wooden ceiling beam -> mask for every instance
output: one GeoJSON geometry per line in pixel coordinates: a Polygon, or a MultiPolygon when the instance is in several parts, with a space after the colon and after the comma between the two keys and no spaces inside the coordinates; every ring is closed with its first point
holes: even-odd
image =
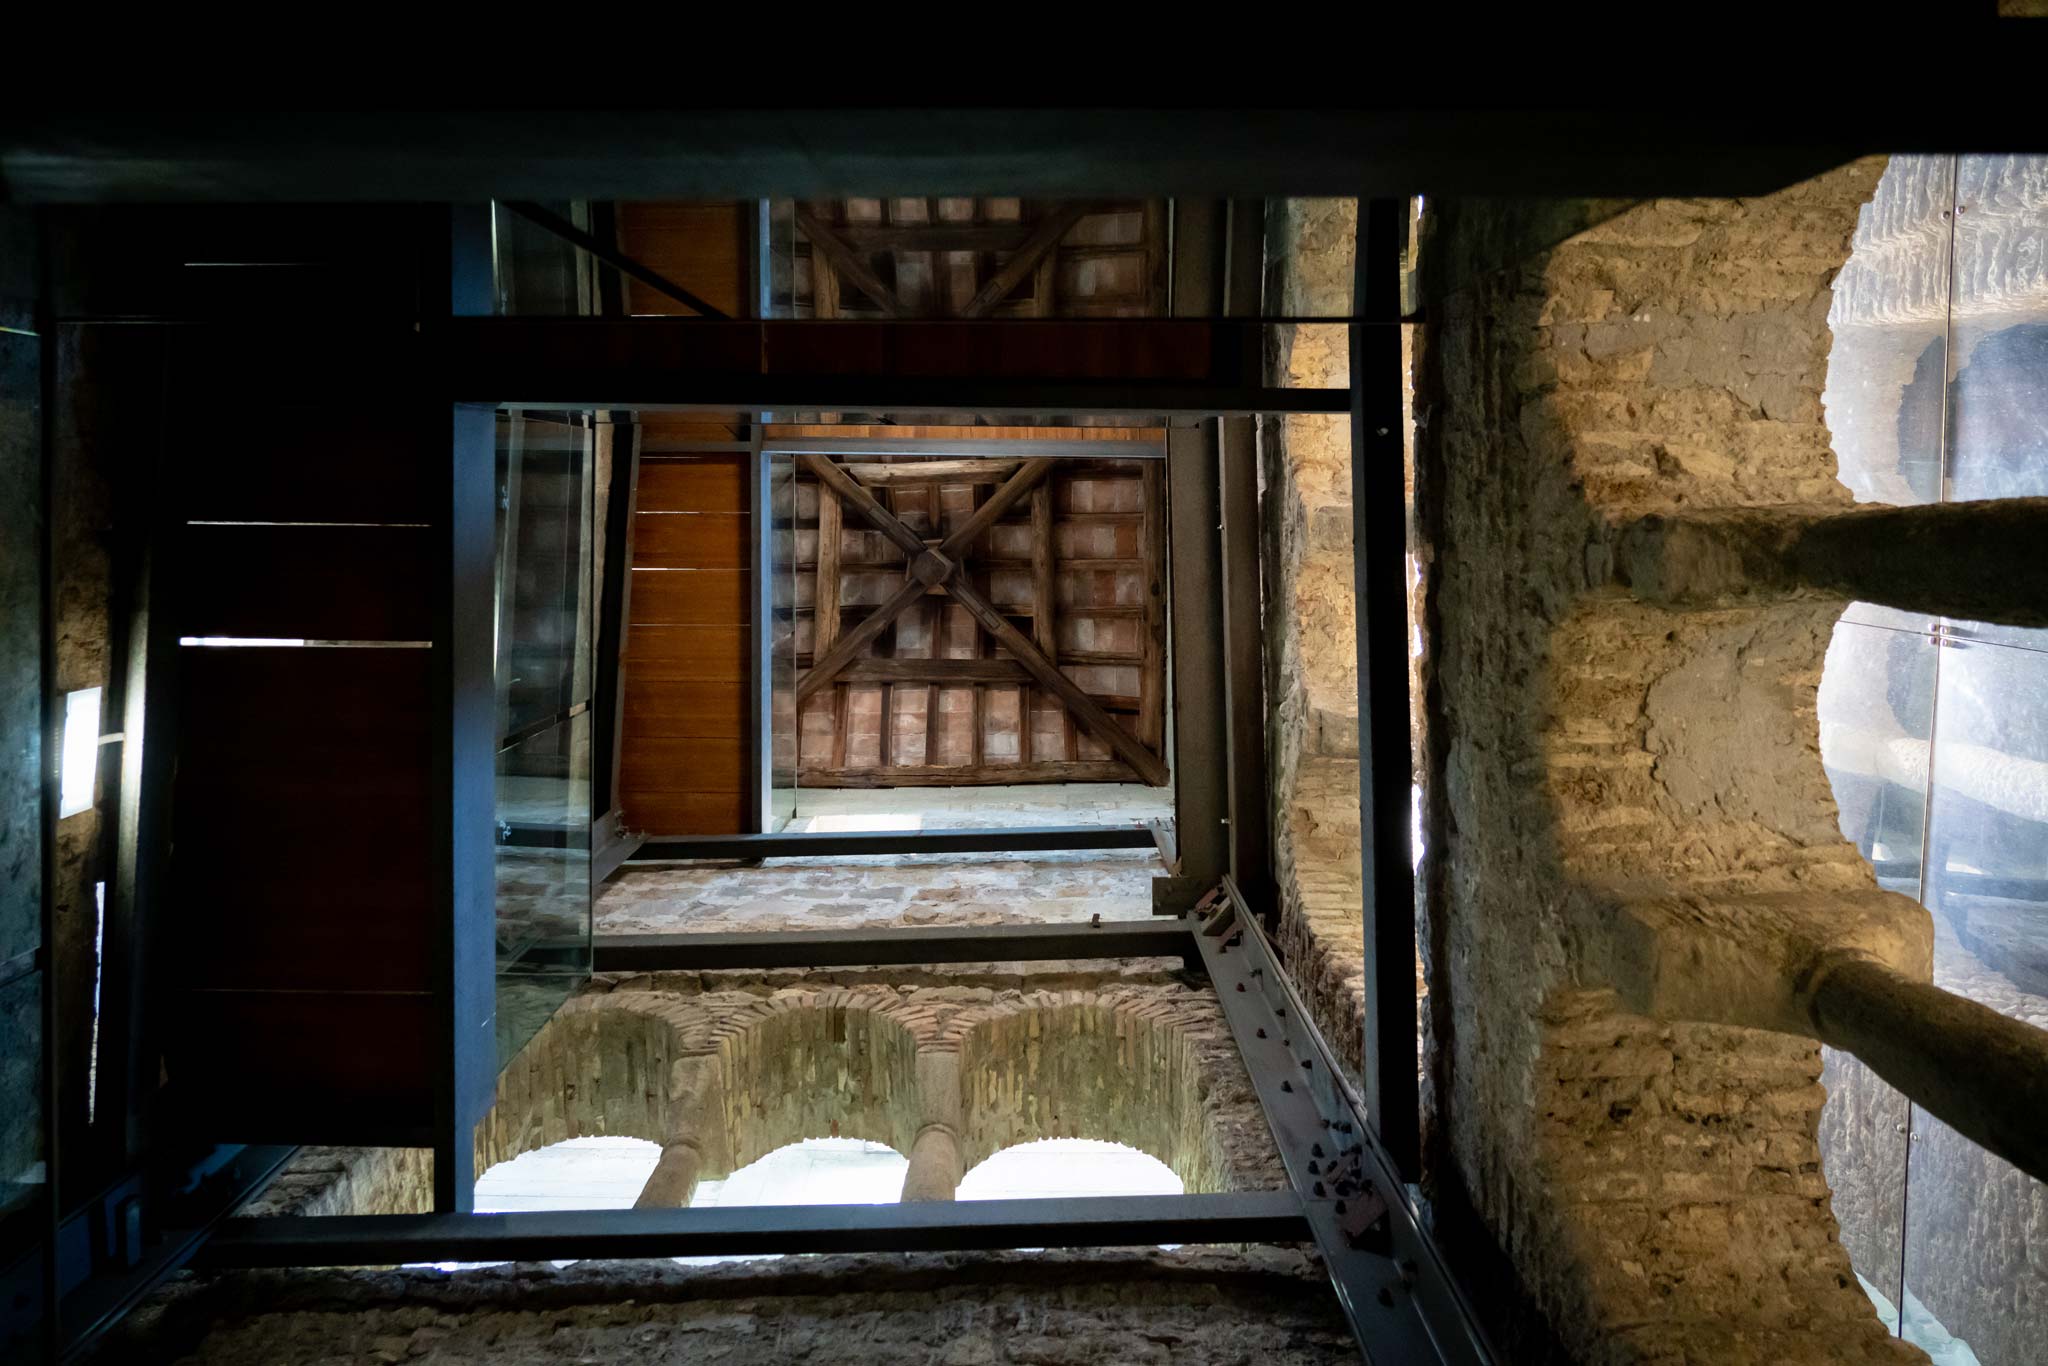
{"type": "Polygon", "coordinates": [[[827,258],[838,276],[867,295],[886,316],[893,318],[901,316],[903,311],[900,301],[892,290],[876,276],[863,255],[852,248],[805,206],[798,204],[795,208],[796,222],[817,251],[827,258]]]}
{"type": "Polygon", "coordinates": [[[855,479],[866,486],[931,484],[941,482],[967,483],[972,482],[991,483],[1006,479],[1023,463],[1021,459],[971,459],[967,460],[926,460],[850,463],[841,466],[855,479]]]}
{"type": "Polygon", "coordinates": [[[1002,648],[1008,651],[1032,676],[1036,682],[1054,693],[1082,726],[1104,742],[1116,756],[1128,764],[1148,785],[1164,785],[1170,778],[1164,761],[1121,725],[1092,698],[1046,657],[963,577],[959,576],[950,585],[954,599],[967,609],[1002,648]]]}
{"type": "Polygon", "coordinates": [[[1039,222],[1025,242],[983,286],[958,315],[963,318],[978,318],[1010,295],[1080,220],[1096,207],[1088,203],[1070,203],[1054,209],[1039,222]]]}

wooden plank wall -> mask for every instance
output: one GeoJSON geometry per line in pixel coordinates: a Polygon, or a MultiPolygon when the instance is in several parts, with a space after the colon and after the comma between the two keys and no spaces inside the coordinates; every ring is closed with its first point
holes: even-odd
{"type": "Polygon", "coordinates": [[[740,833],[751,829],[748,795],[752,623],[751,520],[747,455],[650,454],[642,458],[634,531],[630,621],[627,629],[620,793],[621,816],[628,828],[656,835],[740,833]]]}
{"type": "MultiPolygon", "coordinates": [[[[641,462],[633,532],[618,800],[626,828],[656,835],[740,833],[754,829],[749,793],[752,661],[751,502],[747,455],[691,453],[692,445],[744,439],[744,415],[646,413],[641,418],[641,462]]],[[[747,290],[747,215],[739,202],[717,203],[626,203],[617,207],[621,251],[737,319],[755,315],[747,290]]],[[[628,281],[626,301],[629,314],[686,315],[691,310],[637,281],[628,281]]]]}

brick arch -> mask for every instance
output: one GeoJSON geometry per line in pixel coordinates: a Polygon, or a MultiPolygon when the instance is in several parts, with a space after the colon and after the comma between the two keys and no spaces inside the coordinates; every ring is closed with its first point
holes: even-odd
{"type": "Polygon", "coordinates": [[[791,993],[745,1005],[718,1019],[707,1032],[704,1045],[717,1070],[717,1127],[725,1151],[706,1155],[705,1176],[721,1175],[804,1139],[838,1136],[885,1143],[907,1156],[927,1112],[919,1083],[917,1061],[920,1044],[931,1031],[930,1016],[906,1008],[887,990],[834,989],[791,993]]]}
{"type": "Polygon", "coordinates": [[[572,1138],[599,1136],[630,1137],[666,1144],[679,1118],[678,1070],[687,1068],[688,1051],[677,1008],[650,993],[576,996],[562,1006],[500,1075],[495,1102],[476,1129],[475,1152],[478,1173],[517,1156],[572,1138]]]}
{"type": "Polygon", "coordinates": [[[1236,1092],[1250,1089],[1234,1059],[1225,1024],[1213,1001],[1195,992],[1180,1000],[1073,991],[1034,993],[953,1019],[934,1048],[956,1053],[963,1111],[962,1159],[969,1170],[1003,1148],[1039,1139],[1074,1137],[1117,1141],[1156,1157],[1176,1173],[1190,1192],[1209,1192],[1278,1183],[1270,1162],[1270,1140],[1220,1117],[1247,1113],[1236,1092]]]}

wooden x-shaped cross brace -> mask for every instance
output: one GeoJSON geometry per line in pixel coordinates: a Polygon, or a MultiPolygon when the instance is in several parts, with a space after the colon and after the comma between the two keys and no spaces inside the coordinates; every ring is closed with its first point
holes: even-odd
{"type": "MultiPolygon", "coordinates": [[[[1099,738],[1145,782],[1160,786],[1169,779],[1165,764],[1054,664],[960,573],[959,557],[990,527],[1047,475],[1055,461],[1043,458],[1028,460],[934,550],[829,457],[807,453],[800,458],[805,467],[909,556],[910,577],[902,588],[837,641],[796,683],[798,705],[834,680],[882,631],[932,587],[941,584],[1041,686],[1053,693],[1084,728],[1099,738]]],[[[836,604],[818,604],[819,612],[835,610],[836,604]]]]}

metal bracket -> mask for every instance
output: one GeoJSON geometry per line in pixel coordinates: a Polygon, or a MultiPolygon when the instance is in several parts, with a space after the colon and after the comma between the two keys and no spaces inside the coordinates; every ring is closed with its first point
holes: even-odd
{"type": "Polygon", "coordinates": [[[1218,934],[1198,933],[1194,937],[1288,1173],[1301,1199],[1344,1313],[1368,1361],[1378,1363],[1437,1362],[1476,1366],[1496,1360],[1475,1319],[1367,1124],[1364,1112],[1237,887],[1227,876],[1222,885],[1236,918],[1218,934]]]}

